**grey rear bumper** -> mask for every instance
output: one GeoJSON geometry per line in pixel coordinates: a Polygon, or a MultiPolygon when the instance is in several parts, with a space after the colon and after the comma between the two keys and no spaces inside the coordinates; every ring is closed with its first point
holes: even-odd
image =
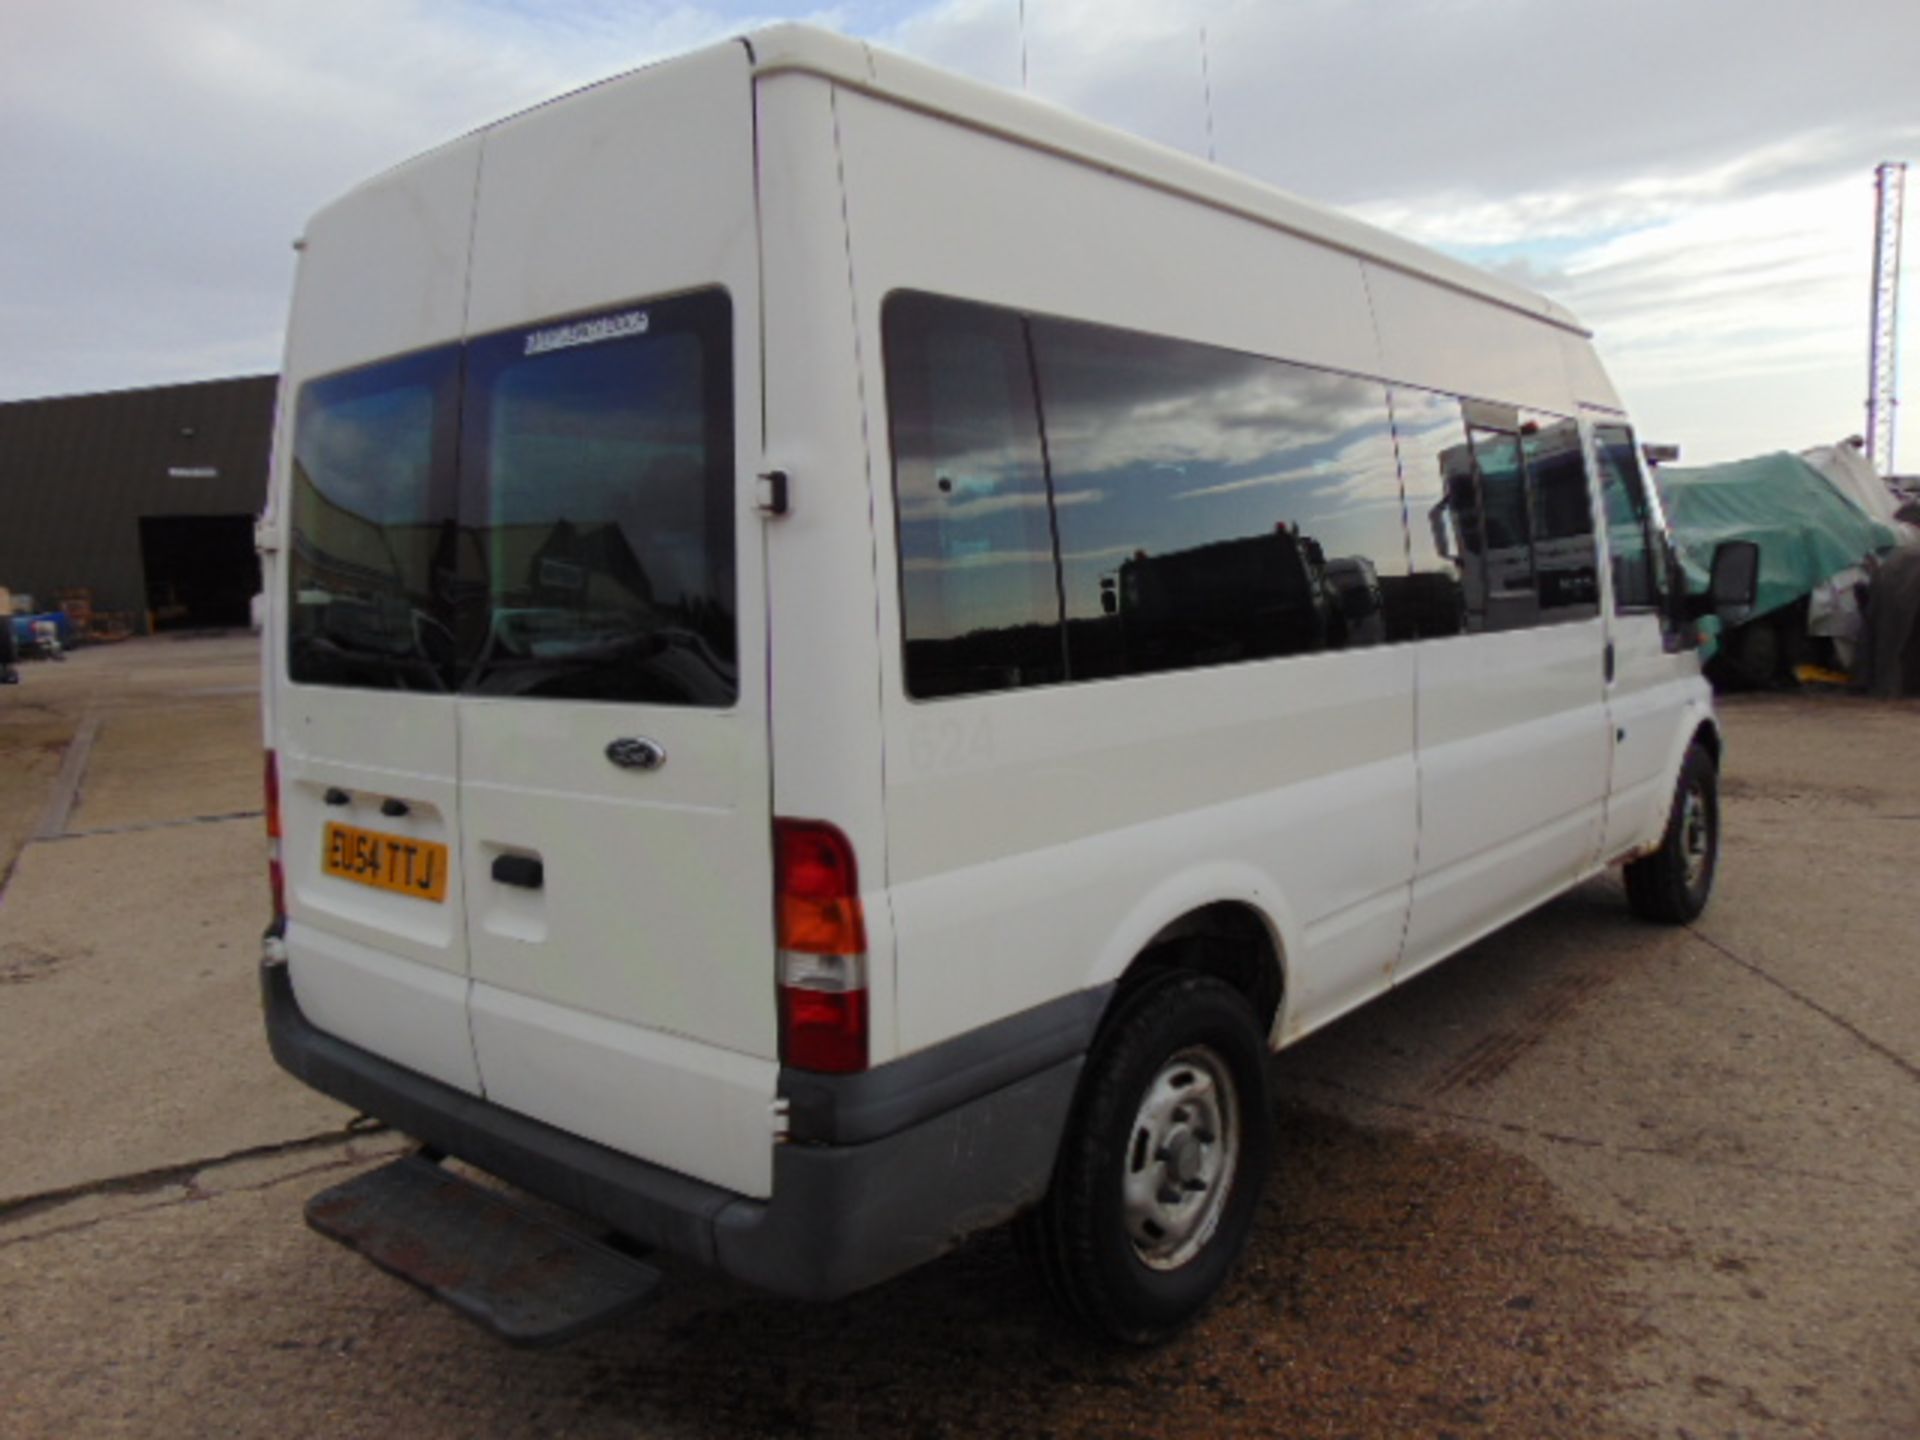
{"type": "Polygon", "coordinates": [[[267,963],[260,974],[269,1042],[277,1063],[308,1085],[441,1151],[654,1248],[694,1260],[780,1294],[825,1301],[874,1284],[943,1254],[971,1234],[1008,1219],[1044,1195],[1082,1065],[1109,991],[1085,991],[856,1077],[824,1077],[783,1072],[781,1088],[794,1114],[793,1140],[775,1148],[772,1198],[751,1200],[593,1143],[412,1072],[314,1028],[300,1011],[285,964],[267,963]]]}

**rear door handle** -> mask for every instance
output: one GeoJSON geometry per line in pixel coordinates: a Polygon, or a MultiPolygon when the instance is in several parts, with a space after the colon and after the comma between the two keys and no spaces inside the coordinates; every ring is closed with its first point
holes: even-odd
{"type": "Polygon", "coordinates": [[[542,889],[544,882],[544,865],[539,858],[520,855],[503,855],[496,856],[492,863],[491,874],[495,882],[531,889],[542,889]]]}

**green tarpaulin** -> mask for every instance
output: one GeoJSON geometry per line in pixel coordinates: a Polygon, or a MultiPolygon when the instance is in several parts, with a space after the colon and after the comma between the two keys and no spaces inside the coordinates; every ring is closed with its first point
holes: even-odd
{"type": "Polygon", "coordinates": [[[1669,523],[1687,573],[1689,589],[1705,593],[1714,548],[1725,539],[1756,541],[1761,551],[1756,617],[1786,606],[1868,556],[1895,546],[1899,538],[1891,527],[1873,519],[1841,496],[1818,471],[1794,454],[1781,452],[1720,465],[1699,467],[1660,467],[1656,475],[1669,523]]]}

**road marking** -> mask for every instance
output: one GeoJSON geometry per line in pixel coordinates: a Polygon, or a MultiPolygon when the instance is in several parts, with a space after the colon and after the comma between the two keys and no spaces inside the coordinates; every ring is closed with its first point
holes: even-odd
{"type": "Polygon", "coordinates": [[[100,723],[100,715],[96,709],[89,708],[80,721],[74,736],[68,745],[50,797],[33,834],[33,839],[48,839],[57,837],[65,832],[79,793],[80,785],[100,723]]]}
{"type": "Polygon", "coordinates": [[[33,837],[37,841],[57,841],[106,835],[114,835],[185,826],[222,823],[237,820],[262,818],[265,812],[259,809],[239,811],[162,820],[137,822],[79,830],[67,830],[55,835],[33,837]]]}

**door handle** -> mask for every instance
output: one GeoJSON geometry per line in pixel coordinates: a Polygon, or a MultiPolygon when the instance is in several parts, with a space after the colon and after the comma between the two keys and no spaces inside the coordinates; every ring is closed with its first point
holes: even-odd
{"type": "Polygon", "coordinates": [[[544,881],[544,865],[539,858],[521,855],[503,855],[496,856],[491,865],[491,875],[496,882],[529,889],[542,889],[544,881]]]}
{"type": "Polygon", "coordinates": [[[349,804],[350,796],[348,792],[337,787],[329,787],[324,793],[323,798],[325,805],[337,807],[349,804]]]}
{"type": "Polygon", "coordinates": [[[1608,640],[1605,645],[1604,652],[1604,679],[1606,683],[1612,683],[1615,677],[1616,667],[1616,657],[1614,641],[1608,640]]]}
{"type": "Polygon", "coordinates": [[[407,803],[395,798],[388,798],[382,801],[380,812],[384,817],[395,818],[402,817],[410,813],[410,808],[407,803]]]}

